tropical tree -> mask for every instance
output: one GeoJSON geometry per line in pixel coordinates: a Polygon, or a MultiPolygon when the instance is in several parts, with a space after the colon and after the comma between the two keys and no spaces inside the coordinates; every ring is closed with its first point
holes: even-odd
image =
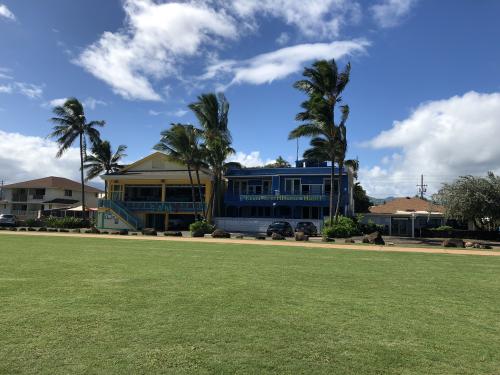
{"type": "Polygon", "coordinates": [[[354,204],[356,213],[368,213],[369,211],[369,207],[373,205],[373,204],[368,196],[366,192],[359,182],[356,182],[353,187],[353,192],[354,204]]]}
{"type": "MultiPolygon", "coordinates": [[[[164,152],[170,160],[183,164],[187,166],[190,183],[193,206],[193,211],[195,218],[198,218],[198,213],[196,203],[195,187],[192,174],[192,171],[200,167],[199,163],[201,158],[200,142],[202,133],[201,130],[196,128],[192,125],[173,123],[169,129],[161,132],[161,138],[159,143],[154,146],[154,149],[164,152]]],[[[201,200],[201,192],[198,174],[198,186],[201,200]]]]}
{"type": "Polygon", "coordinates": [[[267,165],[264,167],[271,168],[290,168],[291,166],[292,165],[281,156],[277,156],[279,157],[274,161],[276,162],[267,165]]]}
{"type": "MultiPolygon", "coordinates": [[[[311,137],[311,148],[304,153],[304,158],[320,161],[328,161],[332,164],[330,176],[331,184],[329,204],[329,220],[332,224],[334,220],[333,208],[334,204],[334,186],[335,164],[339,159],[339,155],[346,147],[345,127],[337,126],[334,117],[336,104],[342,101],[341,95],[349,81],[350,73],[350,64],[346,64],[344,71],[340,72],[334,59],[329,61],[323,60],[314,62],[311,68],[305,68],[303,73],[304,79],[298,81],[294,84],[295,88],[307,94],[309,98],[301,104],[303,111],[296,115],[296,120],[304,122],[289,133],[289,139],[295,139],[301,137],[311,137]]],[[[349,112],[348,107],[343,105],[342,116],[345,125],[349,112]]],[[[339,187],[337,201],[340,201],[341,190],[339,187]]],[[[339,203],[334,218],[338,218],[339,203]]],[[[342,169],[339,164],[340,176],[342,169]]]]}
{"type": "Polygon", "coordinates": [[[202,147],[206,164],[210,167],[214,176],[214,182],[207,212],[208,218],[210,222],[213,214],[220,215],[222,209],[223,179],[224,167],[228,156],[235,152],[231,145],[232,140],[228,125],[229,103],[223,94],[208,93],[198,96],[197,101],[188,105],[196,116],[203,131],[203,142],[202,147]]]}
{"type": "Polygon", "coordinates": [[[87,121],[82,103],[77,98],[69,98],[63,105],[54,107],[53,112],[56,116],[49,119],[54,125],[49,137],[55,139],[59,147],[56,157],[59,158],[71,147],[77,139],[79,143],[80,159],[82,218],[86,216],[85,205],[85,194],[84,161],[86,157],[87,139],[94,143],[100,142],[100,132],[95,128],[105,126],[105,121],[87,121]]]}
{"type": "MultiPolygon", "coordinates": [[[[105,175],[119,171],[122,167],[120,161],[127,156],[125,153],[127,146],[123,145],[119,145],[116,151],[113,152],[109,141],[103,141],[99,140],[93,144],[91,150],[91,154],[86,156],[84,163],[84,167],[87,171],[86,177],[86,181],[90,180],[104,173],[105,175]]],[[[107,183],[105,180],[105,196],[107,199],[107,183]]]]}

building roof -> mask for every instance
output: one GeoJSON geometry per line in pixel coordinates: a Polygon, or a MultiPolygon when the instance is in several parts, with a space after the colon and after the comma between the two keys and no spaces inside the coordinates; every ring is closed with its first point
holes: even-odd
{"type": "MultiPolygon", "coordinates": [[[[278,168],[264,168],[238,168],[230,169],[225,175],[225,177],[256,177],[269,176],[285,175],[290,176],[313,175],[325,175],[330,176],[331,171],[331,167],[300,167],[278,168]]],[[[337,166],[335,169],[335,175],[339,174],[337,166]]],[[[346,174],[346,170],[344,168],[343,174],[346,174]]]]}
{"type": "Polygon", "coordinates": [[[377,214],[398,214],[416,212],[422,213],[423,212],[444,213],[444,207],[422,199],[418,198],[413,198],[408,197],[404,198],[396,198],[382,205],[374,206],[369,208],[370,213],[377,214]]]}
{"type": "MultiPolygon", "coordinates": [[[[29,188],[33,189],[40,188],[53,188],[71,190],[81,191],[81,183],[66,178],[60,177],[51,176],[27,181],[6,185],[2,187],[7,189],[18,188],[29,188]]],[[[91,186],[85,185],[85,191],[92,193],[101,193],[101,190],[91,186]]]]}
{"type": "Polygon", "coordinates": [[[43,203],[50,204],[64,204],[69,205],[74,204],[78,202],[78,200],[71,199],[57,198],[56,198],[51,200],[43,202],[43,203]]]}

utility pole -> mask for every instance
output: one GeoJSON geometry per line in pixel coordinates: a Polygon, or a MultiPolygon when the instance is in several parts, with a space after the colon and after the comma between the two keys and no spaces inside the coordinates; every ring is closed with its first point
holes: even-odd
{"type": "Polygon", "coordinates": [[[3,191],[4,181],[3,178],[0,182],[0,201],[4,200],[3,199],[3,191]]]}
{"type": "Polygon", "coordinates": [[[427,186],[428,185],[424,184],[424,177],[422,173],[420,184],[417,184],[418,191],[420,194],[420,198],[423,199],[424,199],[424,194],[425,194],[427,190],[427,186]]]}

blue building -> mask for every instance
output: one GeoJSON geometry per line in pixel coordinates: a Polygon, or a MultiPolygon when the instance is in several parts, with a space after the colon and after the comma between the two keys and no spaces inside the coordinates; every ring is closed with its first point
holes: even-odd
{"type": "MultiPolygon", "coordinates": [[[[293,222],[303,220],[322,222],[329,214],[329,197],[331,186],[330,178],[331,168],[324,163],[316,164],[297,162],[295,168],[254,168],[232,169],[227,172],[226,176],[228,183],[224,199],[225,218],[260,218],[259,222],[263,222],[262,218],[275,219],[286,219],[293,222]]],[[[342,179],[341,206],[340,211],[342,215],[353,215],[354,209],[352,189],[353,183],[353,175],[350,169],[343,170],[342,179]]],[[[336,168],[334,181],[335,205],[338,186],[338,169],[336,168]]],[[[268,222],[273,220],[264,220],[268,222]]]]}

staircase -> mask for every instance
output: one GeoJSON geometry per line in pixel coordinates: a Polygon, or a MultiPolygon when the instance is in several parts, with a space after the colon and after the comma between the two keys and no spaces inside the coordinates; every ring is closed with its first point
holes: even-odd
{"type": "Polygon", "coordinates": [[[136,230],[141,229],[142,225],[141,220],[136,217],[132,212],[119,201],[101,199],[99,202],[99,207],[107,208],[113,211],[136,230]]]}

